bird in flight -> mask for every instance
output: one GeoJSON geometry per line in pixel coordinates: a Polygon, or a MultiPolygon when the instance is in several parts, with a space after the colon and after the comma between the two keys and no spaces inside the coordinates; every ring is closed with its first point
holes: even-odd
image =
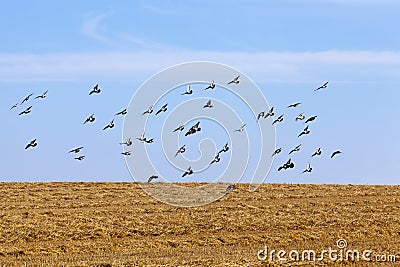
{"type": "Polygon", "coordinates": [[[95,120],[94,114],[92,114],[87,118],[86,119],[83,124],[90,123],[94,122],[95,120]]]}
{"type": "Polygon", "coordinates": [[[115,114],[115,116],[122,115],[126,115],[128,110],[127,109],[126,107],[125,109],[124,109],[121,111],[115,114]]]}
{"type": "Polygon", "coordinates": [[[84,160],[85,156],[83,155],[76,157],[73,159],[80,161],[84,160]]]}
{"type": "Polygon", "coordinates": [[[78,153],[85,147],[77,147],[77,148],[71,150],[67,153],[78,153]]]}
{"type": "Polygon", "coordinates": [[[185,176],[193,174],[193,171],[191,167],[190,167],[183,173],[182,177],[186,177],[185,176]]]}
{"type": "Polygon", "coordinates": [[[322,151],[320,147],[317,149],[318,150],[314,152],[311,156],[311,157],[320,156],[322,153],[322,151]]]}
{"type": "Polygon", "coordinates": [[[186,150],[185,146],[187,145],[184,145],[180,147],[176,153],[175,156],[176,157],[180,154],[184,153],[186,150]]]}
{"type": "Polygon", "coordinates": [[[299,114],[296,118],[295,121],[302,120],[306,119],[305,118],[305,117],[304,113],[299,114]]]}
{"type": "Polygon", "coordinates": [[[301,104],[301,102],[297,102],[297,103],[292,104],[286,107],[289,108],[294,108],[301,104]]]}
{"type": "Polygon", "coordinates": [[[234,79],[227,83],[228,85],[231,84],[239,84],[239,81],[240,75],[234,78],[234,79]]]}
{"type": "Polygon", "coordinates": [[[290,158],[288,161],[278,168],[278,171],[281,171],[283,169],[294,168],[294,163],[290,161],[292,160],[290,158]]]}
{"type": "Polygon", "coordinates": [[[262,110],[257,116],[257,120],[258,122],[260,118],[264,118],[265,114],[264,110],[263,112],[262,110]]]}
{"type": "Polygon", "coordinates": [[[220,157],[218,153],[211,162],[210,165],[214,164],[212,163],[216,163],[220,162],[220,157]]]}
{"type": "Polygon", "coordinates": [[[148,139],[145,138],[144,142],[149,143],[153,143],[154,142],[154,138],[148,139]]]}
{"type": "Polygon", "coordinates": [[[98,85],[97,83],[89,93],[89,95],[95,94],[99,94],[101,91],[98,85]]]}
{"type": "Polygon", "coordinates": [[[205,108],[212,108],[213,106],[211,100],[207,100],[209,101],[202,107],[205,108]]]}
{"type": "Polygon", "coordinates": [[[181,95],[188,95],[193,93],[193,91],[190,87],[190,83],[188,86],[187,84],[187,88],[184,94],[183,92],[181,95]]]}
{"type": "Polygon", "coordinates": [[[227,194],[236,187],[236,184],[232,184],[228,186],[225,191],[225,194],[227,194]]]}
{"type": "Polygon", "coordinates": [[[215,87],[215,85],[214,80],[212,80],[209,86],[205,88],[205,90],[212,89],[216,88],[215,87]]]}
{"type": "Polygon", "coordinates": [[[20,104],[21,105],[25,102],[27,102],[33,94],[32,92],[31,95],[30,93],[27,97],[26,96],[20,104]]]}
{"type": "Polygon", "coordinates": [[[309,162],[307,168],[302,172],[305,173],[307,173],[305,172],[310,173],[312,170],[312,168],[310,163],[309,162]]]}
{"type": "Polygon", "coordinates": [[[45,98],[47,93],[48,93],[48,90],[44,91],[41,95],[36,96],[35,99],[42,98],[40,99],[44,99],[45,98]]]}
{"type": "Polygon", "coordinates": [[[120,145],[132,146],[130,145],[132,145],[132,141],[130,136],[125,142],[120,143],[120,145]]]}
{"type": "Polygon", "coordinates": [[[114,123],[114,119],[113,119],[102,129],[104,130],[113,128],[115,126],[114,123]]]}
{"type": "Polygon", "coordinates": [[[180,125],[180,126],[173,130],[173,132],[179,131],[183,131],[184,129],[184,125],[180,125]]]}
{"type": "Polygon", "coordinates": [[[168,103],[166,104],[165,104],[156,112],[156,116],[157,115],[162,112],[166,112],[167,111],[167,107],[168,103]]]}
{"type": "Polygon", "coordinates": [[[126,152],[121,152],[122,155],[126,156],[130,156],[131,155],[131,151],[124,151],[126,152]]]}
{"type": "Polygon", "coordinates": [[[277,119],[275,119],[272,124],[273,125],[278,122],[282,122],[284,120],[283,115],[284,114],[280,115],[277,119]]]}
{"type": "Polygon", "coordinates": [[[279,154],[280,152],[281,154],[282,148],[277,148],[279,149],[276,149],[273,153],[271,157],[273,157],[279,154]]]}
{"type": "Polygon", "coordinates": [[[153,106],[150,106],[146,111],[142,113],[142,115],[149,114],[151,114],[153,111],[153,106]]]}
{"type": "Polygon", "coordinates": [[[31,148],[32,146],[32,148],[37,146],[37,139],[34,139],[28,143],[25,147],[25,149],[31,148]]]}
{"type": "Polygon", "coordinates": [[[264,118],[266,118],[270,116],[273,117],[275,115],[274,111],[274,107],[271,107],[269,111],[265,114],[264,118]]]}
{"type": "Polygon", "coordinates": [[[289,155],[295,152],[296,152],[300,151],[301,147],[301,144],[297,146],[289,152],[289,155]]]}
{"type": "Polygon", "coordinates": [[[303,135],[308,135],[310,133],[309,126],[306,126],[303,130],[298,136],[299,137],[301,137],[303,135]]]}
{"type": "Polygon", "coordinates": [[[149,177],[147,182],[150,183],[152,180],[157,179],[158,179],[158,176],[157,175],[153,175],[149,177]]]}
{"type": "Polygon", "coordinates": [[[318,147],[317,151],[312,154],[311,157],[318,156],[319,156],[323,153],[322,152],[320,147],[318,147]]]}
{"type": "Polygon", "coordinates": [[[144,142],[146,141],[145,133],[144,130],[140,137],[137,138],[139,141],[144,142]]]}
{"type": "Polygon", "coordinates": [[[318,116],[313,116],[309,118],[304,122],[305,124],[311,122],[315,120],[318,116]]]}
{"type": "Polygon", "coordinates": [[[245,129],[246,124],[243,124],[240,128],[235,130],[234,132],[243,132],[245,129]]]}
{"type": "Polygon", "coordinates": [[[227,152],[229,149],[228,143],[226,143],[222,149],[218,152],[218,154],[227,152]]]}
{"type": "Polygon", "coordinates": [[[327,86],[329,82],[328,80],[327,82],[326,82],[322,85],[315,89],[314,91],[318,91],[318,90],[327,88],[327,86]]]}
{"type": "Polygon", "coordinates": [[[185,137],[186,136],[196,133],[197,131],[201,131],[201,129],[199,125],[200,125],[200,122],[197,122],[195,125],[190,128],[188,132],[185,133],[185,137]]]}
{"type": "Polygon", "coordinates": [[[18,114],[18,115],[29,114],[31,111],[32,106],[30,106],[23,111],[18,114]]]}
{"type": "Polygon", "coordinates": [[[342,153],[342,152],[338,150],[334,152],[333,152],[331,156],[331,158],[332,158],[337,155],[342,153]]]}
{"type": "Polygon", "coordinates": [[[11,110],[15,108],[20,104],[17,103],[13,105],[10,109],[11,110]]]}

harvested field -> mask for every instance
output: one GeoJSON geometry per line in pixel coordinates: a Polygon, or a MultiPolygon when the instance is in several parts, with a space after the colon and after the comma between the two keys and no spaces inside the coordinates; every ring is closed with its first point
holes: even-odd
{"type": "Polygon", "coordinates": [[[208,205],[192,208],[175,207],[160,202],[151,197],[136,183],[0,183],[0,266],[337,266],[398,266],[400,261],[400,186],[311,185],[264,184],[255,192],[248,192],[248,185],[239,185],[228,195],[208,205]],[[363,260],[330,260],[326,254],[323,261],[310,262],[306,259],[279,263],[276,251],[273,260],[260,261],[256,255],[267,245],[270,250],[285,250],[288,254],[292,250],[298,251],[313,250],[319,253],[323,250],[338,249],[337,242],[341,238],[347,240],[347,247],[341,251],[357,250],[361,253],[365,250],[371,250],[370,262],[363,260]]]}

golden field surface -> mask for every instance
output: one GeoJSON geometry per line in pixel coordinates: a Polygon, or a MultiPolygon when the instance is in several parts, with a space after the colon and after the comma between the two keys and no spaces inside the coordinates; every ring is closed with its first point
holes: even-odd
{"type": "MultiPolygon", "coordinates": [[[[240,184],[227,195],[208,205],[193,208],[170,206],[151,197],[136,183],[0,183],[0,266],[400,266],[400,186],[313,185],[279,184],[264,184],[254,192],[249,192],[248,185],[240,184]],[[324,260],[309,261],[300,257],[303,250],[313,250],[320,255],[323,250],[338,249],[337,242],[340,238],[347,240],[347,247],[340,249],[344,254],[348,250],[371,251],[370,261],[353,259],[331,260],[325,253],[324,260]],[[299,259],[280,262],[277,257],[278,250],[286,250],[285,258],[292,250],[300,253],[299,259]],[[259,261],[257,254],[266,247],[275,251],[271,260],[259,261]]],[[[193,188],[199,184],[187,184],[193,188]]]]}

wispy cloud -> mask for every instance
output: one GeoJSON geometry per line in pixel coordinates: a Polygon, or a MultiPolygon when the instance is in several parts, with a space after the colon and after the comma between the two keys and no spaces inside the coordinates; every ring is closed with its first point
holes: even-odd
{"type": "Polygon", "coordinates": [[[110,12],[103,13],[90,18],[83,22],[83,24],[81,28],[83,34],[95,40],[110,46],[117,46],[117,43],[110,38],[107,37],[103,34],[101,34],[102,27],[102,23],[103,23],[105,19],[113,15],[113,11],[108,11],[110,12]]]}
{"type": "Polygon", "coordinates": [[[148,51],[133,53],[86,53],[64,54],[0,54],[0,82],[20,81],[77,80],[89,79],[95,77],[101,77],[108,80],[127,78],[131,79],[132,75],[143,75],[148,76],[162,69],[172,65],[190,61],[214,61],[230,65],[243,71],[255,79],[265,81],[312,81],[322,76],[332,79],[344,80],[349,79],[363,79],[371,81],[388,79],[399,80],[398,75],[400,67],[400,52],[394,51],[332,51],[310,52],[266,52],[262,53],[218,52],[178,50],[170,50],[166,51],[148,51]]]}

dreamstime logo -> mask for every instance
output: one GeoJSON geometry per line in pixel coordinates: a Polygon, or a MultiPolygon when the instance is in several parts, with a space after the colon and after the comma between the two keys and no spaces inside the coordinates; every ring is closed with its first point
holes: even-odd
{"type": "Polygon", "coordinates": [[[277,261],[281,262],[294,261],[292,262],[298,261],[321,262],[325,260],[334,262],[341,261],[349,261],[356,262],[360,261],[373,262],[396,262],[396,254],[380,254],[374,253],[368,249],[360,251],[357,249],[352,249],[348,248],[348,244],[346,240],[341,238],[337,240],[336,245],[337,249],[331,247],[318,251],[309,249],[300,251],[298,250],[281,250],[277,251],[272,249],[272,250],[266,245],[263,250],[258,251],[257,256],[259,261],[267,261],[272,262],[277,261]]]}
{"type": "Polygon", "coordinates": [[[125,118],[122,139],[139,139],[133,145],[132,156],[126,157],[126,163],[134,180],[138,182],[145,191],[158,200],[177,206],[198,206],[208,204],[225,195],[227,186],[242,181],[250,184],[249,191],[254,191],[266,178],[270,170],[273,160],[271,156],[275,148],[275,126],[268,122],[271,118],[257,120],[257,114],[270,108],[264,95],[257,85],[244,74],[235,69],[225,65],[211,62],[191,62],[170,67],[156,74],[142,84],[132,98],[128,107],[129,111],[125,118]],[[175,182],[200,182],[189,187],[175,182]],[[242,127],[242,131],[236,131],[242,127]]]}

